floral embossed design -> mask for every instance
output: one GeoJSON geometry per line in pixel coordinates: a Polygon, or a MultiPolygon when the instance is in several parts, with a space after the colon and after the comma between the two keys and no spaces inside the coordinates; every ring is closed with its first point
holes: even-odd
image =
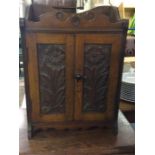
{"type": "Polygon", "coordinates": [[[47,114],[52,113],[64,113],[65,111],[65,65],[64,67],[65,61],[65,46],[61,44],[56,45],[54,44],[39,44],[38,47],[38,54],[39,68],[40,88],[40,99],[41,109],[41,113],[47,114]]]}
{"type": "Polygon", "coordinates": [[[109,66],[110,62],[111,45],[93,44],[85,44],[85,48],[84,53],[85,51],[84,64],[84,73],[87,78],[84,82],[84,88],[83,107],[83,111],[86,112],[103,112],[106,108],[106,96],[108,85],[109,66]]]}

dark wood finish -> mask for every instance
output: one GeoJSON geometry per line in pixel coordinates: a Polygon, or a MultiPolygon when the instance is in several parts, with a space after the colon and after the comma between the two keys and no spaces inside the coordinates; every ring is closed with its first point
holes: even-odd
{"type": "Polygon", "coordinates": [[[123,113],[127,119],[130,123],[135,123],[135,111],[127,111],[123,112],[123,113]]]}
{"type": "MultiPolygon", "coordinates": [[[[115,128],[117,132],[117,119],[119,103],[119,97],[121,77],[122,68],[128,21],[119,19],[117,8],[108,6],[106,7],[99,7],[84,13],[76,14],[58,10],[54,10],[40,15],[39,20],[35,21],[28,19],[25,22],[25,27],[27,55],[26,68],[27,66],[26,74],[28,81],[28,97],[30,102],[27,103],[28,109],[28,116],[30,120],[30,129],[31,133],[37,128],[46,128],[50,127],[59,128],[72,128],[98,126],[109,126],[115,128]],[[87,70],[91,70],[90,74],[87,70]],[[90,99],[88,103],[86,102],[90,99]]],[[[28,17],[32,17],[31,12],[28,17]]]]}
{"type": "Polygon", "coordinates": [[[25,109],[20,109],[20,117],[21,123],[20,121],[19,136],[19,154],[22,155],[89,155],[114,155],[134,155],[135,149],[134,144],[135,146],[135,135],[134,131],[129,123],[121,112],[119,113],[118,124],[118,134],[119,135],[115,136],[110,131],[106,129],[96,128],[91,128],[88,130],[67,130],[69,131],[63,130],[44,130],[44,132],[38,130],[35,137],[31,140],[30,141],[27,137],[27,132],[26,113],[25,109]]]}
{"type": "Polygon", "coordinates": [[[65,111],[65,45],[61,44],[38,44],[38,54],[39,68],[40,88],[40,99],[41,99],[40,103],[41,109],[41,113],[45,114],[54,113],[64,113],[65,111]]]}
{"type": "MultiPolygon", "coordinates": [[[[29,59],[28,68],[30,92],[30,96],[32,103],[32,107],[33,111],[32,116],[32,120],[35,122],[41,121],[50,122],[51,120],[56,121],[72,120],[73,107],[74,91],[73,66],[73,59],[71,59],[73,56],[73,40],[71,36],[69,35],[55,35],[57,34],[51,36],[51,34],[44,34],[40,33],[34,34],[30,33],[32,34],[27,34],[27,43],[29,59]],[[56,84],[62,84],[65,90],[62,93],[61,96],[56,98],[60,101],[62,98],[62,102],[66,102],[64,103],[58,102],[53,99],[52,101],[52,94],[48,95],[47,93],[43,88],[50,92],[53,91],[53,97],[57,97],[55,96],[59,88],[60,87],[56,88],[56,84]],[[63,73],[65,76],[63,81],[63,75],[58,75],[57,77],[53,77],[57,74],[55,70],[53,74],[53,69],[57,69],[61,64],[64,69],[65,69],[65,73],[63,73]],[[60,51],[54,51],[57,49],[50,49],[51,45],[47,48],[47,44],[52,45],[56,47],[62,47],[65,49],[60,51]],[[63,62],[58,62],[54,56],[54,58],[46,54],[50,53],[60,58],[59,60],[63,60],[63,62]],[[62,107],[64,113],[61,113],[61,111],[60,107],[57,108],[57,112],[56,112],[54,107],[58,106],[59,103],[61,107],[63,103],[64,110],[62,107]],[[52,108],[51,110],[48,106],[47,108],[51,111],[50,112],[46,111],[44,107],[48,104],[52,104],[53,105],[47,105],[52,108]],[[37,46],[41,46],[40,45],[44,46],[43,45],[48,49],[39,49],[37,50],[37,46]],[[59,52],[64,52],[65,54],[63,59],[59,53],[59,52]],[[46,77],[47,75],[46,79],[42,79],[42,75],[43,73],[46,77]],[[40,52],[43,52],[41,56],[40,57],[40,52]],[[41,62],[43,58],[45,62],[41,62]],[[52,67],[52,71],[51,68],[49,70],[49,66],[52,67]],[[70,95],[70,98],[66,97],[70,95]],[[51,113],[52,110],[55,113],[51,113]],[[41,72],[41,67],[42,69],[43,72],[41,72]],[[47,78],[50,76],[51,79],[47,78]],[[48,100],[48,103],[45,101],[48,100]],[[41,65],[45,65],[44,67],[41,65]]],[[[56,95],[58,95],[62,92],[60,92],[56,95]]]]}
{"type": "MultiPolygon", "coordinates": [[[[49,12],[42,14],[38,16],[38,20],[37,22],[28,20],[26,22],[26,30],[29,31],[50,31],[59,32],[59,33],[63,31],[72,32],[92,32],[90,31],[97,32],[102,32],[100,31],[107,32],[111,31],[115,32],[119,32],[126,31],[128,27],[128,20],[120,20],[118,11],[116,7],[112,7],[109,6],[105,7],[98,7],[83,13],[76,14],[72,13],[67,13],[63,11],[55,9],[49,12]],[[59,18],[58,14],[61,14],[62,18],[59,18]]],[[[31,18],[31,13],[29,15],[31,18]]]]}
{"type": "Polygon", "coordinates": [[[102,112],[106,110],[106,95],[108,86],[108,82],[107,82],[109,75],[109,68],[111,49],[111,45],[100,44],[96,44],[92,43],[91,45],[90,43],[84,45],[84,74],[85,78],[83,84],[84,82],[83,89],[83,108],[82,106],[83,112],[102,112]]]}
{"type": "MultiPolygon", "coordinates": [[[[113,120],[115,116],[114,115],[114,103],[117,103],[114,101],[117,90],[119,72],[119,65],[118,61],[122,61],[120,59],[120,55],[121,49],[119,48],[121,43],[121,39],[119,35],[117,34],[112,34],[114,35],[108,34],[95,34],[79,34],[78,36],[77,34],[76,59],[76,72],[84,76],[84,63],[85,65],[84,54],[85,46],[83,45],[91,44],[95,44],[112,46],[110,51],[108,51],[109,56],[105,57],[107,65],[109,64],[108,71],[109,69],[109,74],[107,79],[104,79],[104,76],[101,77],[100,82],[102,81],[107,83],[108,85],[108,91],[106,91],[106,100],[105,104],[103,99],[102,101],[102,105],[106,104],[106,109],[104,112],[92,111],[94,112],[84,113],[82,110],[83,104],[85,104],[83,101],[84,96],[83,83],[88,80],[87,79],[79,81],[76,81],[76,91],[75,110],[76,108],[75,114],[75,118],[78,120],[113,120]],[[80,59],[82,61],[77,61],[80,59]]],[[[105,62],[101,59],[102,58],[100,55],[100,64],[105,62]]],[[[102,72],[104,72],[104,66],[101,71],[103,71],[98,75],[102,75],[102,72]]],[[[93,79],[93,75],[92,75],[88,78],[93,79]]],[[[94,56],[94,61],[98,60],[94,56]]],[[[92,51],[97,53],[96,49],[92,51]]],[[[104,86],[102,83],[101,87],[104,86]]],[[[102,92],[100,93],[103,93],[103,89],[102,92]]],[[[103,96],[101,97],[104,97],[104,93],[103,96]]],[[[91,69],[93,69],[92,66],[91,69]]],[[[95,91],[94,88],[93,91],[95,91]]]]}
{"type": "Polygon", "coordinates": [[[127,119],[130,123],[135,123],[135,103],[125,101],[121,100],[120,104],[120,108],[123,113],[127,119]]]}

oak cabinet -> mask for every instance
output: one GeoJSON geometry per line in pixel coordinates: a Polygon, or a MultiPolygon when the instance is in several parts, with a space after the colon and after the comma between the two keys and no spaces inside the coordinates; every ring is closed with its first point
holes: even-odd
{"type": "Polygon", "coordinates": [[[29,137],[31,137],[34,129],[37,128],[73,128],[97,126],[109,126],[109,125],[117,130],[117,119],[119,99],[121,73],[123,60],[124,46],[127,28],[128,20],[117,20],[117,9],[112,7],[99,7],[84,13],[76,14],[55,10],[46,13],[40,16],[40,21],[27,20],[25,24],[25,44],[26,48],[25,55],[25,67],[26,71],[25,78],[27,102],[27,110],[29,130],[29,137]],[[104,13],[111,10],[113,11],[109,17],[104,13]],[[111,23],[110,19],[114,21],[111,23]]]}

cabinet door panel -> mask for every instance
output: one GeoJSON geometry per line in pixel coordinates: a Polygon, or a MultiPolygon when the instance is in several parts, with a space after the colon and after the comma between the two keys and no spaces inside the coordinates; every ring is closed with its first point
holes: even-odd
{"type": "Polygon", "coordinates": [[[85,112],[102,112],[106,111],[106,96],[108,85],[107,80],[108,80],[110,60],[111,49],[111,45],[101,44],[94,44],[90,43],[92,44],[85,44],[84,47],[84,71],[83,71],[85,78],[83,84],[83,98],[82,111],[85,112]]]}
{"type": "Polygon", "coordinates": [[[66,99],[65,92],[65,45],[63,44],[38,44],[37,46],[38,56],[39,76],[40,85],[39,83],[40,89],[40,109],[42,114],[54,114],[54,113],[58,114],[65,113],[65,105],[66,107],[65,100],[66,99]]]}
{"type": "Polygon", "coordinates": [[[29,77],[31,77],[29,81],[31,89],[32,88],[30,95],[31,95],[32,105],[32,111],[33,109],[32,117],[34,121],[45,121],[43,122],[73,120],[73,109],[74,89],[73,70],[74,70],[73,66],[74,59],[73,61],[74,56],[73,45],[74,44],[72,35],[59,35],[38,33],[31,35],[31,40],[33,37],[33,43],[29,48],[29,77]]]}
{"type": "Polygon", "coordinates": [[[77,38],[76,43],[76,73],[82,76],[81,80],[76,80],[76,92],[75,115],[75,120],[88,120],[92,121],[97,120],[99,121],[104,120],[113,119],[114,113],[115,100],[117,91],[119,72],[120,48],[121,40],[119,35],[98,34],[94,34],[86,35],[79,34],[76,38],[77,38]]]}

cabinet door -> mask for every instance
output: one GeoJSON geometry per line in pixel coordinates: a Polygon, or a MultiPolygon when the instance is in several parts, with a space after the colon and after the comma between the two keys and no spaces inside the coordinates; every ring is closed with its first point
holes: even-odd
{"type": "Polygon", "coordinates": [[[84,34],[86,35],[79,34],[76,38],[76,68],[75,75],[76,79],[75,86],[76,90],[75,103],[75,120],[91,121],[95,121],[112,120],[114,117],[114,113],[116,105],[115,101],[117,92],[119,74],[120,60],[121,42],[121,38],[118,34],[114,35],[106,34],[84,34]]]}
{"type": "Polygon", "coordinates": [[[58,121],[73,120],[73,112],[74,86],[73,71],[74,53],[73,49],[74,43],[72,35],[55,34],[39,33],[34,34],[29,33],[27,36],[28,54],[28,67],[29,87],[30,95],[32,106],[32,110],[31,114],[33,122],[47,122],[58,121]]]}

